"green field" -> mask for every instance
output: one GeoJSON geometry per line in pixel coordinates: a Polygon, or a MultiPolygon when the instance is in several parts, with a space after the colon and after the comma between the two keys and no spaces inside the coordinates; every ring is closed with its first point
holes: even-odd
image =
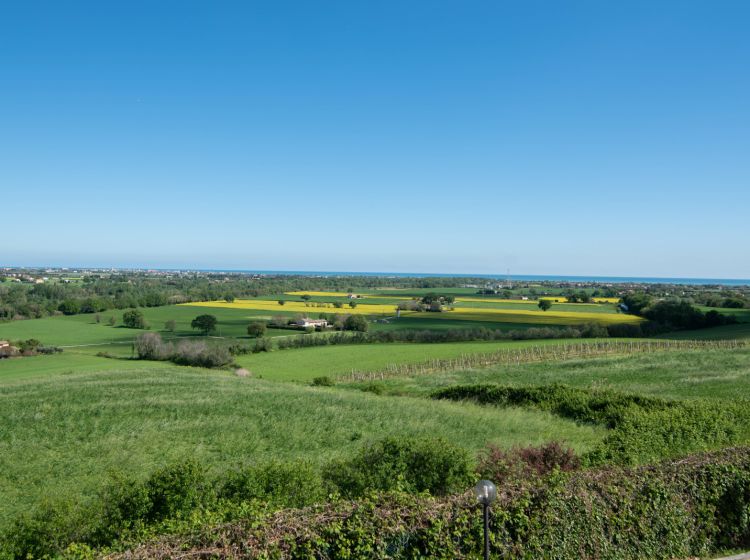
{"type": "MultiPolygon", "coordinates": [[[[725,399],[750,398],[750,348],[732,350],[680,350],[625,356],[573,359],[560,362],[530,363],[468,371],[458,371],[403,378],[387,379],[378,382],[391,394],[398,395],[423,396],[438,388],[456,384],[477,383],[494,383],[508,385],[533,385],[559,383],[587,388],[600,388],[680,399],[687,398],[720,398],[725,399]]],[[[347,383],[348,388],[363,387],[366,383],[347,383]]]]}
{"type": "Polygon", "coordinates": [[[571,342],[565,339],[553,340],[473,342],[466,342],[431,344],[405,343],[327,346],[278,351],[241,356],[237,358],[238,363],[253,373],[266,379],[289,381],[308,381],[319,376],[334,376],[350,373],[354,370],[359,371],[379,370],[393,363],[417,363],[432,359],[453,358],[468,354],[484,353],[507,349],[523,348],[533,346],[563,344],[571,342]]]}
{"type": "Polygon", "coordinates": [[[365,442],[392,434],[442,436],[474,451],[491,442],[506,446],[562,439],[582,451],[596,443],[604,432],[599,428],[581,426],[545,413],[516,409],[499,412],[484,407],[422,399],[381,397],[355,390],[317,388],[238,377],[226,372],[114,361],[121,369],[44,377],[1,383],[0,436],[0,524],[46,497],[89,497],[113,469],[144,476],[160,465],[191,456],[218,471],[247,462],[304,458],[317,464],[354,451],[365,442]]]}
{"type": "MultiPolygon", "coordinates": [[[[96,323],[95,314],[86,314],[0,323],[0,339],[17,340],[35,338],[46,344],[67,347],[82,347],[86,345],[102,345],[114,343],[130,343],[142,331],[122,327],[122,311],[107,311],[99,314],[101,318],[101,323],[96,323]],[[113,327],[106,323],[110,317],[115,317],[117,324],[113,327]]],[[[140,308],[152,329],[163,333],[165,337],[196,336],[198,332],[190,327],[190,322],[203,311],[195,308],[172,305],[162,307],[140,308]],[[176,333],[164,332],[164,323],[169,320],[176,321],[176,333]]],[[[216,316],[219,321],[215,336],[247,338],[246,327],[250,322],[268,319],[267,315],[253,310],[213,309],[210,313],[216,316]]],[[[291,331],[280,329],[268,329],[267,336],[288,336],[291,331]]]]}

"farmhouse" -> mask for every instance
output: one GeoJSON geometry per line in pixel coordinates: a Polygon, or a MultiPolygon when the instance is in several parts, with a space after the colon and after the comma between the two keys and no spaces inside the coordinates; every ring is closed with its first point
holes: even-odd
{"type": "Polygon", "coordinates": [[[328,326],[328,321],[324,319],[302,318],[296,321],[296,325],[303,328],[312,327],[319,327],[323,328],[328,326]]]}

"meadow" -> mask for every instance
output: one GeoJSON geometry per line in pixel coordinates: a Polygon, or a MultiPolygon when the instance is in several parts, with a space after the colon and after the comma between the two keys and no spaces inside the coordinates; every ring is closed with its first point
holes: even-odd
{"type": "Polygon", "coordinates": [[[48,498],[90,497],[106,480],[110,471],[121,471],[133,475],[152,472],[156,467],[191,456],[217,471],[248,463],[304,459],[317,465],[353,452],[367,442],[391,435],[444,437],[476,452],[489,442],[505,446],[563,439],[582,452],[599,440],[604,431],[534,411],[512,410],[499,414],[483,407],[415,398],[385,398],[357,390],[320,388],[241,377],[221,371],[111,360],[118,368],[52,374],[11,381],[4,377],[0,386],[0,425],[2,429],[0,447],[0,528],[17,514],[48,498]]]}

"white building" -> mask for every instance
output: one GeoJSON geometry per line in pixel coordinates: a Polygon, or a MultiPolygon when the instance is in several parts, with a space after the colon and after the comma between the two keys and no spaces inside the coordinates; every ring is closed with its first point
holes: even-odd
{"type": "Polygon", "coordinates": [[[301,318],[296,323],[296,325],[303,328],[312,327],[319,327],[323,328],[328,326],[328,321],[324,319],[301,318]]]}

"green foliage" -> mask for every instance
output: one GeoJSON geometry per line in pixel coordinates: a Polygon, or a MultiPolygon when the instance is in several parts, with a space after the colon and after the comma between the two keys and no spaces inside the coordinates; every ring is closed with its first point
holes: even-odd
{"type": "Polygon", "coordinates": [[[604,425],[610,430],[600,445],[583,458],[589,464],[638,464],[697,451],[717,449],[723,446],[746,443],[750,437],[750,403],[743,400],[718,402],[697,400],[691,401],[673,401],[652,397],[601,390],[579,389],[561,385],[550,385],[526,387],[515,387],[491,385],[453,386],[434,392],[432,397],[440,399],[467,400],[500,406],[519,406],[540,409],[580,422],[604,425]]]}
{"type": "Polygon", "coordinates": [[[538,303],[538,308],[543,311],[547,311],[548,310],[552,307],[552,303],[550,300],[546,299],[540,299],[538,303]]]}
{"type": "Polygon", "coordinates": [[[256,354],[262,352],[269,352],[273,350],[273,342],[270,338],[266,337],[261,337],[256,339],[254,344],[251,350],[252,353],[256,354]]]}
{"type": "Polygon", "coordinates": [[[218,320],[214,315],[208,314],[204,314],[197,317],[191,321],[191,328],[195,329],[199,329],[204,335],[207,335],[211,332],[215,330],[218,320]]]}
{"type": "Polygon", "coordinates": [[[365,317],[361,315],[349,315],[344,322],[344,330],[351,331],[366,332],[368,329],[368,323],[365,317]]]}
{"type": "Polygon", "coordinates": [[[318,469],[308,462],[296,461],[288,463],[275,462],[249,466],[228,472],[220,484],[217,492],[219,498],[236,502],[260,500],[275,507],[304,507],[325,501],[329,493],[318,469]]]}
{"type": "Polygon", "coordinates": [[[247,334],[252,337],[257,338],[264,336],[266,332],[267,328],[266,324],[262,322],[252,322],[247,327],[247,334]]]}
{"type": "Polygon", "coordinates": [[[434,495],[444,496],[450,493],[463,491],[474,479],[473,462],[465,450],[445,440],[440,439],[391,437],[367,446],[351,459],[334,462],[328,466],[324,474],[325,479],[338,487],[342,494],[349,497],[360,496],[368,490],[400,490],[412,492],[429,492],[434,495]]]}
{"type": "MultiPolygon", "coordinates": [[[[720,550],[750,547],[750,448],[736,448],[713,454],[699,455],[647,467],[623,469],[603,469],[570,473],[556,473],[507,485],[491,510],[490,524],[492,557],[512,559],[553,558],[560,560],[593,560],[605,558],[617,560],[665,559],[714,556],[720,550]]],[[[368,494],[354,502],[340,501],[299,510],[287,510],[269,518],[254,514],[251,519],[205,526],[202,530],[185,531],[185,536],[156,541],[114,556],[115,560],[198,555],[210,549],[215,557],[235,557],[267,560],[283,558],[347,558],[448,560],[478,558],[482,541],[482,515],[473,497],[465,494],[446,498],[433,498],[407,493],[368,494]]]]}
{"type": "Polygon", "coordinates": [[[146,328],[146,322],[143,314],[140,310],[136,309],[132,309],[123,313],[123,325],[129,328],[142,329],[146,328]]]}
{"type": "Polygon", "coordinates": [[[335,381],[331,377],[327,376],[321,376],[315,377],[312,381],[312,385],[314,386],[331,387],[335,385],[335,381]]]}

